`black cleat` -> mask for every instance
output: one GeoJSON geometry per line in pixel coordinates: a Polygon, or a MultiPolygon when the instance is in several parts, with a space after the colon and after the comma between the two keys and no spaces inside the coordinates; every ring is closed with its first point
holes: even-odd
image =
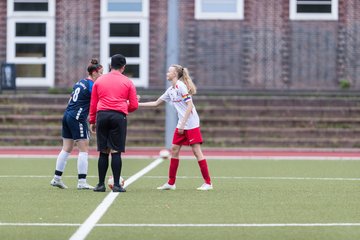
{"type": "Polygon", "coordinates": [[[97,184],[93,190],[93,191],[98,192],[105,192],[106,190],[105,185],[103,184],[97,184]]]}
{"type": "Polygon", "coordinates": [[[126,192],[126,189],[122,188],[124,187],[114,185],[112,191],[115,192],[126,192]]]}

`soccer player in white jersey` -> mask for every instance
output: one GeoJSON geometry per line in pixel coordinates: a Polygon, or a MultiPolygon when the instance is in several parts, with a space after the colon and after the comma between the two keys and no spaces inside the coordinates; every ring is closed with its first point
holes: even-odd
{"type": "Polygon", "coordinates": [[[171,82],[171,86],[166,91],[166,92],[155,101],[139,103],[139,107],[156,107],[164,102],[168,102],[174,105],[178,115],[178,122],[174,134],[172,145],[171,157],[169,169],[169,177],[168,182],[157,188],[161,190],[176,190],[175,180],[176,182],[176,175],[179,163],[179,153],[183,145],[190,145],[193,153],[197,160],[204,180],[204,184],[196,189],[205,191],[213,189],[208,169],[207,162],[202,152],[201,147],[202,142],[203,142],[200,129],[200,123],[198,114],[192,100],[192,95],[196,94],[196,87],[191,78],[187,69],[179,65],[174,64],[169,67],[167,74],[167,79],[171,82]]]}

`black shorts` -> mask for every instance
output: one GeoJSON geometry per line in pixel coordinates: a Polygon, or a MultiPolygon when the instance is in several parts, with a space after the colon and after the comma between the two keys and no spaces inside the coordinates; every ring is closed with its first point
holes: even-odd
{"type": "Polygon", "coordinates": [[[127,119],[125,114],[120,112],[114,111],[98,111],[96,118],[96,125],[97,147],[97,151],[105,151],[111,149],[120,152],[125,152],[125,147],[127,127],[127,119]]]}

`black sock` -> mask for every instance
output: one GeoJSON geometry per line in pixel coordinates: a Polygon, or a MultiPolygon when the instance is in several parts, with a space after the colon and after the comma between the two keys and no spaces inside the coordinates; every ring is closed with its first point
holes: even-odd
{"type": "Polygon", "coordinates": [[[99,184],[104,184],[107,170],[108,169],[109,159],[109,154],[100,152],[98,162],[98,170],[99,180],[99,184]]]}
{"type": "Polygon", "coordinates": [[[122,161],[120,152],[115,152],[117,153],[111,153],[112,158],[111,165],[112,171],[113,173],[114,185],[119,186],[120,186],[119,184],[120,174],[121,176],[122,161]]]}
{"type": "Polygon", "coordinates": [[[78,174],[78,179],[86,179],[87,174],[78,174]]]}

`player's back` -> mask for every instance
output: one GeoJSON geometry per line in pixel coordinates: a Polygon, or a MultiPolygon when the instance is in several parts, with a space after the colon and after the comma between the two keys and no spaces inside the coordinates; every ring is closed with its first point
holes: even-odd
{"type": "Polygon", "coordinates": [[[83,79],[79,81],[73,86],[73,90],[66,111],[66,113],[80,121],[83,121],[87,119],[89,113],[89,109],[91,96],[91,92],[93,84],[93,81],[88,79],[83,79]]]}
{"type": "Polygon", "coordinates": [[[102,110],[112,110],[121,112],[125,114],[128,114],[130,108],[137,109],[137,105],[136,94],[136,90],[133,84],[129,78],[117,71],[114,70],[110,72],[101,76],[96,82],[94,90],[97,94],[98,101],[97,106],[97,111],[102,110]],[[128,100],[132,100],[129,103],[128,100]]]}

